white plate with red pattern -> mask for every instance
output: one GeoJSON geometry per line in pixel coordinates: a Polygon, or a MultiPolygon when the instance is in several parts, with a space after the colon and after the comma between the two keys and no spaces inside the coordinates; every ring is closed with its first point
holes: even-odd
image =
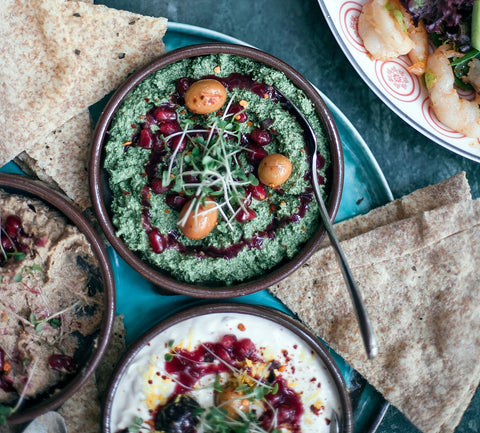
{"type": "Polygon", "coordinates": [[[402,56],[396,59],[388,61],[371,60],[358,33],[358,19],[364,3],[368,0],[318,0],[323,13],[332,32],[338,43],[352,65],[367,84],[387,106],[414,128],[424,135],[438,144],[458,154],[480,163],[480,139],[470,138],[443,125],[437,118],[430,107],[428,94],[421,78],[410,73],[408,69],[411,63],[407,56],[402,56]]]}

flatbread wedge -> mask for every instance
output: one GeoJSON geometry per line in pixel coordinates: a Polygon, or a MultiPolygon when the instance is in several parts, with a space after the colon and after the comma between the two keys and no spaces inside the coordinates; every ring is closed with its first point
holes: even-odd
{"type": "MultiPolygon", "coordinates": [[[[465,172],[460,172],[440,182],[414,191],[383,206],[378,207],[363,215],[359,215],[355,217],[335,224],[335,230],[337,237],[340,241],[346,240],[367,232],[374,229],[394,222],[403,219],[408,218],[428,210],[432,210],[440,206],[465,200],[472,199],[470,188],[465,172]]],[[[327,236],[322,243],[321,247],[326,247],[329,243],[327,236]]]]}
{"type": "Polygon", "coordinates": [[[29,150],[54,130],[116,88],[130,73],[150,60],[164,53],[165,49],[162,39],[167,27],[167,19],[150,17],[81,2],[61,0],[2,0],[0,8],[0,37],[2,41],[0,48],[0,124],[3,132],[0,137],[0,167],[25,150],[29,150]]]}
{"type": "MultiPolygon", "coordinates": [[[[466,199],[423,212],[421,200],[415,204],[410,195],[404,202],[413,205],[409,210],[415,215],[389,223],[343,241],[342,245],[364,297],[379,344],[379,356],[371,362],[367,359],[350,299],[332,249],[328,247],[318,251],[305,266],[270,290],[308,326],[325,341],[423,432],[453,432],[479,384],[480,376],[480,272],[480,252],[472,240],[480,237],[480,200],[468,200],[469,190],[464,187],[463,176],[457,176],[449,185],[457,183],[466,199]]],[[[424,196],[425,191],[416,198],[424,196]]]]}
{"type": "Polygon", "coordinates": [[[89,149],[93,134],[93,122],[88,109],[83,111],[49,134],[41,141],[35,144],[29,151],[25,151],[16,157],[15,161],[23,171],[38,178],[46,183],[52,188],[63,191],[82,211],[90,207],[91,203],[88,185],[88,165],[89,149]]]}

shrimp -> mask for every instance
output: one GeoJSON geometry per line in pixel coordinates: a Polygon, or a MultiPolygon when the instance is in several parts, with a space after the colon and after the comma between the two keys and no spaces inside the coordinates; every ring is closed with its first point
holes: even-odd
{"type": "Polygon", "coordinates": [[[460,97],[457,92],[454,86],[455,80],[449,58],[463,55],[453,50],[450,45],[442,45],[436,49],[434,53],[429,56],[427,62],[425,76],[425,80],[430,99],[431,105],[435,114],[440,121],[447,126],[469,137],[480,137],[480,112],[479,110],[480,98],[477,94],[474,100],[468,100],[460,97]]]}
{"type": "Polygon", "coordinates": [[[374,59],[383,60],[390,60],[403,55],[408,55],[413,64],[410,68],[411,72],[417,75],[423,75],[428,55],[428,36],[421,21],[416,27],[409,14],[398,0],[369,0],[363,7],[358,23],[358,31],[366,49],[374,59]]]}
{"type": "Polygon", "coordinates": [[[429,53],[428,44],[428,35],[421,20],[416,27],[411,19],[407,27],[407,32],[409,36],[414,43],[413,49],[407,54],[412,63],[408,70],[419,77],[424,74],[429,53]]]}

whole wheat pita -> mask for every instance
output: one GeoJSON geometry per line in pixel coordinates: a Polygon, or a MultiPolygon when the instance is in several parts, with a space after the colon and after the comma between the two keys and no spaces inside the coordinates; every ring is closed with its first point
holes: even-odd
{"type": "Polygon", "coordinates": [[[101,431],[101,405],[102,399],[105,394],[108,382],[116,365],[126,350],[125,336],[126,332],[123,321],[123,316],[119,315],[115,317],[113,333],[105,354],[95,372],[95,374],[83,387],[61,406],[58,411],[64,417],[67,427],[69,433],[96,433],[101,431]]]}
{"type": "Polygon", "coordinates": [[[88,167],[89,148],[93,134],[93,122],[88,109],[80,113],[52,132],[42,141],[35,144],[29,151],[24,151],[14,160],[26,173],[35,176],[53,188],[61,190],[72,200],[77,204],[82,211],[91,206],[88,182],[88,167]]]}
{"type": "Polygon", "coordinates": [[[418,214],[422,202],[413,203],[411,195],[403,202],[410,202],[412,211],[417,215],[372,230],[341,243],[363,294],[379,343],[379,356],[373,361],[367,360],[350,300],[331,248],[325,248],[317,252],[306,265],[294,274],[269,290],[295,313],[418,427],[423,432],[453,432],[478,385],[480,377],[480,279],[480,252],[471,241],[480,237],[480,201],[465,200],[418,214]]]}
{"type": "MultiPolygon", "coordinates": [[[[472,198],[469,184],[465,172],[459,172],[453,176],[433,185],[418,189],[407,195],[393,201],[383,206],[377,207],[365,214],[335,224],[335,230],[337,237],[340,241],[346,240],[387,224],[406,218],[410,217],[422,212],[434,209],[443,205],[471,199],[472,198]]],[[[329,243],[328,238],[325,238],[320,247],[326,247],[329,243]]]]}
{"type": "Polygon", "coordinates": [[[128,74],[150,60],[164,53],[165,49],[162,39],[167,27],[167,19],[150,17],[81,2],[61,0],[3,0],[0,10],[0,34],[2,42],[0,46],[0,95],[2,102],[0,109],[0,124],[3,128],[3,133],[0,137],[0,167],[23,151],[28,150],[57,128],[116,88],[128,74]]]}

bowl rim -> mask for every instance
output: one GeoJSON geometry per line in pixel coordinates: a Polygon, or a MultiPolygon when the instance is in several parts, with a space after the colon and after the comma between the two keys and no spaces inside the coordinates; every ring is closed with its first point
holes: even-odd
{"type": "Polygon", "coordinates": [[[106,251],[99,235],[79,210],[60,193],[50,188],[43,183],[23,175],[7,173],[0,173],[0,188],[10,190],[14,194],[23,195],[41,200],[49,207],[58,211],[63,215],[85,235],[98,262],[104,286],[104,292],[105,312],[100,331],[93,349],[86,363],[65,386],[51,396],[42,398],[39,402],[25,409],[11,415],[7,420],[8,426],[26,422],[50,410],[55,410],[81,388],[94,372],[103,356],[112,336],[115,313],[115,285],[113,271],[106,251]]]}
{"type": "Polygon", "coordinates": [[[107,238],[119,255],[140,274],[155,285],[162,294],[181,294],[199,298],[217,299],[250,294],[274,285],[303,265],[316,250],[326,233],[325,228],[320,224],[319,228],[312,238],[303,246],[293,259],[272,269],[265,275],[229,286],[210,286],[203,284],[191,284],[177,280],[139,258],[136,254],[132,252],[116,234],[106,206],[102,197],[102,151],[107,139],[107,132],[114,114],[130,91],[145,78],[159,69],[170,64],[188,57],[194,57],[222,53],[245,57],[282,71],[292,83],[303,91],[314,104],[330,144],[331,168],[330,190],[327,208],[331,221],[335,219],[341,201],[344,177],[344,165],[341,139],[332,115],[323,99],[312,84],[291,66],[278,58],[256,48],[230,43],[206,43],[192,45],[175,49],[156,59],[134,73],[119,87],[107,103],[96,124],[90,152],[89,171],[90,192],[94,209],[98,220],[107,238]]]}
{"type": "Polygon", "coordinates": [[[102,432],[111,433],[111,413],[116,392],[125,373],[136,356],[153,338],[177,324],[188,319],[218,313],[230,314],[234,313],[245,314],[259,317],[270,321],[289,330],[295,334],[321,358],[337,389],[342,409],[340,433],[353,433],[353,409],[345,381],[338,366],[329,351],[319,338],[302,323],[285,313],[275,308],[239,302],[216,301],[212,302],[204,301],[185,307],[162,320],[147,331],[131,344],[112,374],[102,406],[102,432]]]}

